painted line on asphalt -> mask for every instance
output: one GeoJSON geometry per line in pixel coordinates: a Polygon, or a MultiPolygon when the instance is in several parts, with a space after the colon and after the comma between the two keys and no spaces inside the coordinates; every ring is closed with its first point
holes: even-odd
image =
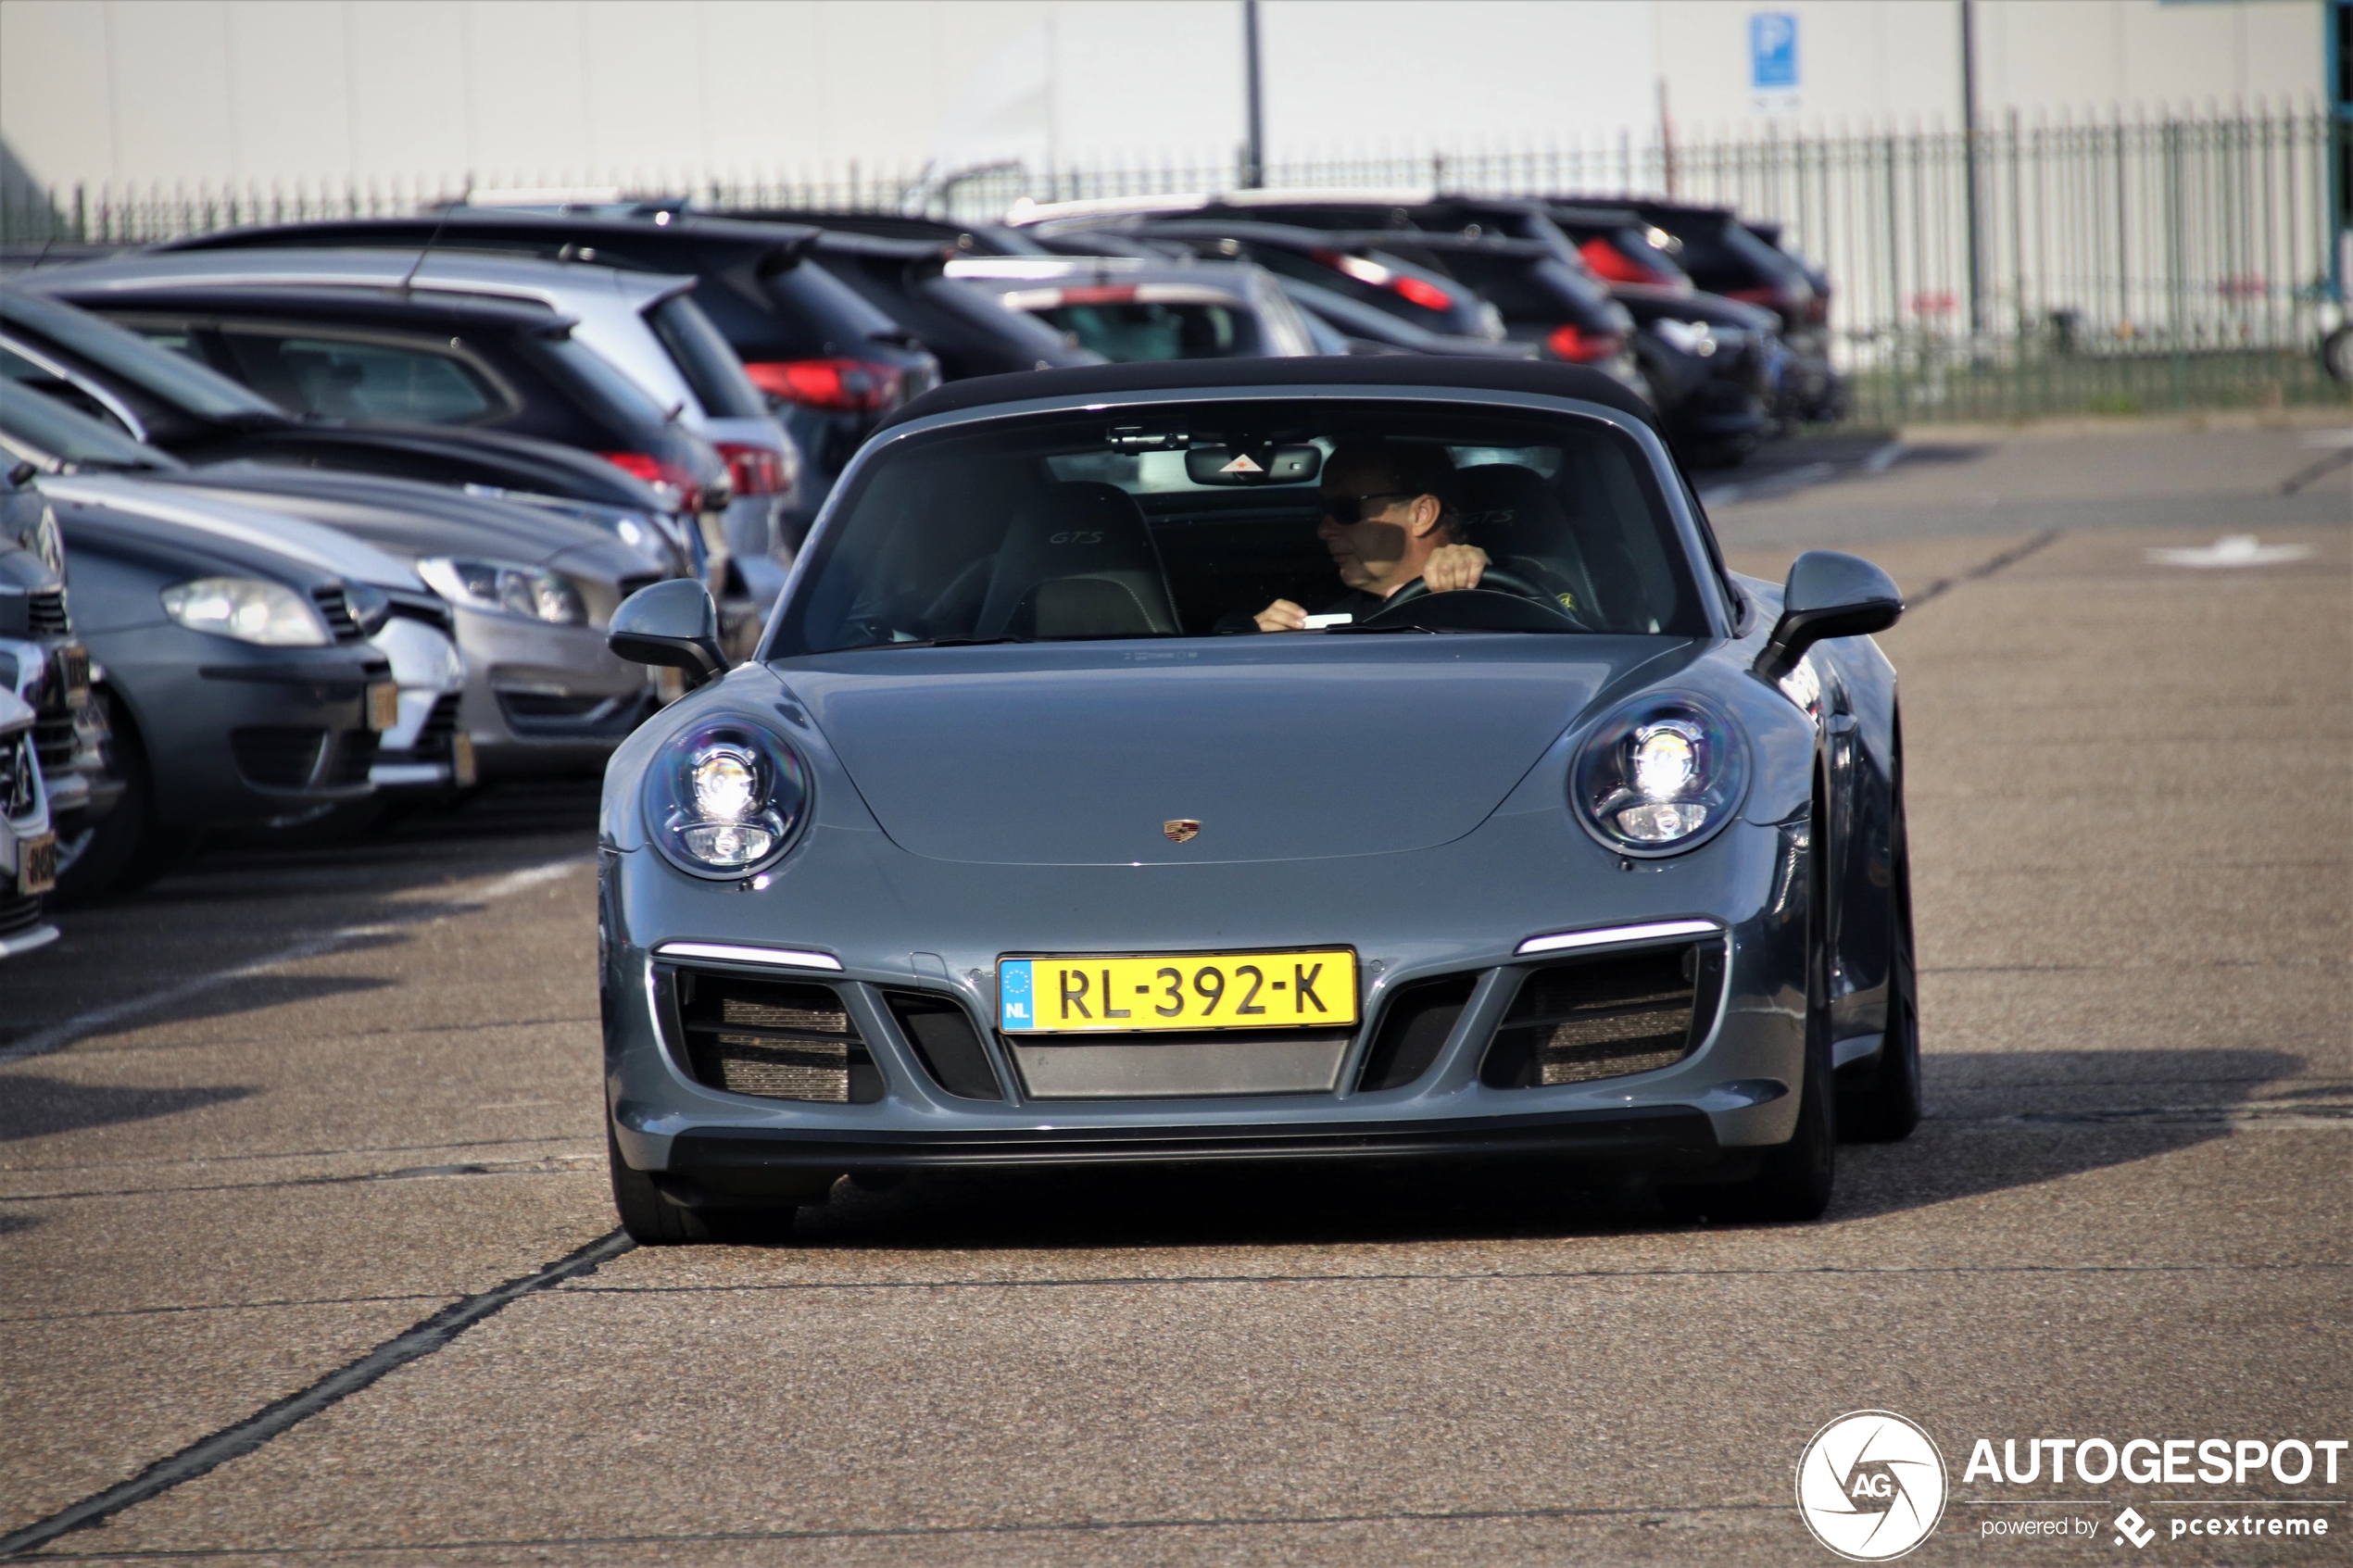
{"type": "Polygon", "coordinates": [[[70,1532],[95,1524],[208,1473],[226,1461],[256,1450],[283,1433],[403,1366],[441,1350],[461,1334],[522,1297],[589,1273],[635,1248],[624,1232],[617,1230],[533,1273],[460,1299],[306,1387],[153,1463],[136,1476],[86,1498],[42,1520],[0,1537],[0,1558],[20,1555],[70,1532]]]}
{"type": "MultiPolygon", "coordinates": [[[[63,1049],[89,1033],[146,1011],[184,1002],[226,985],[323,954],[346,943],[448,918],[447,914],[432,914],[409,922],[381,922],[345,927],[297,942],[270,956],[94,1009],[40,1030],[0,1048],[0,1066],[45,1055],[63,1049]]],[[[593,857],[572,857],[505,874],[466,897],[479,906],[548,883],[579,867],[594,864],[593,857]]]]}

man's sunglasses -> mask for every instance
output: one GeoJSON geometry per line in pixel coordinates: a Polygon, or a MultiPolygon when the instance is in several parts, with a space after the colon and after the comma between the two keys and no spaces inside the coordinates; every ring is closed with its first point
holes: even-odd
{"type": "Polygon", "coordinates": [[[1324,514],[1344,523],[1361,523],[1386,508],[1378,508],[1369,512],[1365,509],[1365,503],[1377,501],[1384,502],[1418,494],[1401,491],[1368,493],[1352,495],[1322,495],[1321,499],[1324,514]]]}

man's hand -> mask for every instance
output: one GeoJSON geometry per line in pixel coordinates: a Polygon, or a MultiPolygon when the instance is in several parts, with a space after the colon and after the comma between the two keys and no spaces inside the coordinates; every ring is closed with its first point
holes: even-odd
{"type": "Polygon", "coordinates": [[[1428,589],[1434,593],[1475,588],[1480,581],[1489,558],[1484,550],[1473,546],[1446,544],[1433,551],[1425,564],[1422,576],[1428,589]]]}
{"type": "Polygon", "coordinates": [[[1256,615],[1254,621],[1258,630],[1265,633],[1300,631],[1305,630],[1307,614],[1303,608],[1289,600],[1278,599],[1256,615]]]}

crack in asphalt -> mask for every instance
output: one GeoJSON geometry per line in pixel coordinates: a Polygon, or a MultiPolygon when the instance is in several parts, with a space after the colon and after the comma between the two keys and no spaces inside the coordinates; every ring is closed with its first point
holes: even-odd
{"type": "Polygon", "coordinates": [[[90,1311],[15,1315],[0,1314],[0,1324],[89,1321],[120,1317],[170,1315],[206,1312],[381,1304],[407,1301],[448,1301],[456,1298],[456,1292],[440,1291],[319,1298],[277,1298],[228,1302],[177,1304],[122,1309],[94,1309],[90,1311]]]}
{"type": "Polygon", "coordinates": [[[564,1134],[531,1137],[472,1139],[436,1143],[246,1152],[197,1156],[181,1156],[41,1165],[15,1165],[0,1160],[0,1173],[113,1169],[181,1164],[200,1165],[243,1161],[333,1157],[392,1152],[415,1152],[449,1148],[484,1148],[570,1140],[564,1134]]]}
{"type": "Polygon", "coordinates": [[[763,1530],[453,1539],[427,1542],[296,1547],[165,1549],[43,1553],[41,1561],[103,1561],[447,1551],[507,1548],[573,1548],[612,1545],[931,1538],[1265,1527],[1307,1527],[1378,1524],[1507,1522],[1518,1520],[1638,1518],[1646,1523],[1663,1523],[1671,1516],[1780,1512],[1785,1503],[1755,1501],[1637,1506],[1535,1506],[1505,1508],[1183,1517],[926,1525],[807,1527],[763,1530]]]}
{"type": "Polygon", "coordinates": [[[145,1198],[152,1195],[225,1191],[254,1191],[406,1180],[500,1175],[528,1175],[571,1173],[604,1167],[603,1154],[549,1156],[535,1160],[473,1161],[345,1174],[294,1177],[273,1180],[6,1194],[0,1194],[0,1203],[51,1201],[107,1198],[145,1198]]]}
{"type": "Polygon", "coordinates": [[[0,1537],[0,1557],[20,1556],[74,1530],[87,1527],[208,1473],[222,1463],[259,1449],[283,1433],[403,1366],[441,1350],[467,1330],[524,1296],[590,1273],[635,1246],[618,1229],[532,1273],[454,1302],[310,1385],[156,1461],[135,1476],[83,1499],[43,1519],[0,1537]]]}
{"type": "Polygon", "coordinates": [[[562,1296],[643,1296],[934,1290],[1128,1287],[1141,1286],[1255,1286],[1259,1285],[1456,1284],[1533,1281],[1999,1275],[2293,1273],[2306,1271],[2353,1269],[2353,1261],[2319,1261],[2259,1263],[1837,1265],[1772,1268],[1620,1269],[1435,1272],[1400,1271],[1351,1273],[1185,1274],[914,1280],[798,1281],[717,1284],[573,1286],[557,1293],[562,1296]]]}
{"type": "Polygon", "coordinates": [[[2011,548],[1998,553],[1982,562],[1954,576],[1937,579],[1919,594],[1907,598],[1906,609],[1915,609],[1961,584],[1990,577],[2045,548],[2061,536],[2063,530],[2053,527],[2011,548]]]}

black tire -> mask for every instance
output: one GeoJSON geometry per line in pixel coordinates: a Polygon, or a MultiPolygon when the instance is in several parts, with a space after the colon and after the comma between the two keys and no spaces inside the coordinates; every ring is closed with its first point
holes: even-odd
{"type": "Polygon", "coordinates": [[[112,810],[84,830],[78,844],[61,845],[61,862],[53,902],[61,909],[85,904],[109,893],[129,892],[153,882],[194,853],[197,835],[164,829],[155,819],[153,790],[143,745],[123,702],[110,692],[100,691],[111,734],[107,747],[108,773],[124,787],[112,810]]]}
{"type": "Polygon", "coordinates": [[[1918,997],[1907,839],[1903,791],[1899,731],[1896,770],[1892,790],[1890,822],[1891,922],[1888,1019],[1873,1077],[1867,1084],[1841,1098],[1840,1133],[1855,1142],[1901,1142],[1917,1127],[1922,1113],[1922,1083],[1919,1049],[1918,997]]]}
{"type": "Polygon", "coordinates": [[[689,1209],[663,1196],[650,1175],[627,1165],[609,1122],[608,1128],[609,1168],[615,1205],[623,1228],[635,1243],[645,1247],[734,1243],[746,1244],[778,1240],[789,1234],[796,1206],[786,1205],[737,1211],[712,1211],[689,1209]]]}
{"type": "Polygon", "coordinates": [[[1829,895],[1825,822],[1818,798],[1810,832],[1807,941],[1807,1004],[1805,1055],[1796,1125],[1789,1141],[1768,1151],[1757,1173],[1718,1210],[1746,1219],[1773,1222],[1807,1222],[1818,1218],[1827,1208],[1835,1184],[1838,1127],[1831,1035],[1827,902],[1829,895]]]}

